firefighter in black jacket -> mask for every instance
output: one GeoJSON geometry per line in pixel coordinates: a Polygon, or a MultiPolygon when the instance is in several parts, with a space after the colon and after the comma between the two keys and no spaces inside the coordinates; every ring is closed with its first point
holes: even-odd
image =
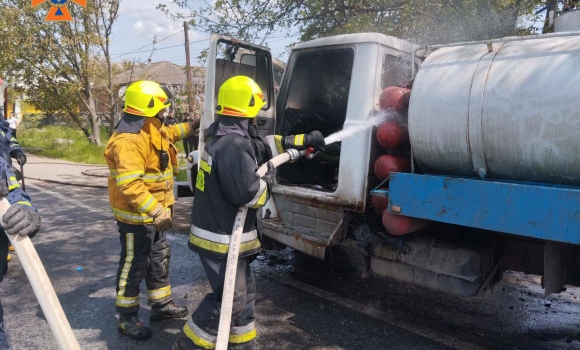
{"type": "MultiPolygon", "coordinates": [[[[244,76],[237,76],[227,80],[219,89],[217,112],[220,116],[218,121],[211,125],[208,131],[209,138],[202,153],[196,185],[195,199],[191,217],[192,226],[188,247],[199,255],[213,292],[207,295],[193,313],[173,346],[175,350],[204,349],[214,349],[218,330],[227,254],[235,217],[240,206],[249,207],[243,231],[236,277],[229,344],[228,349],[256,349],[256,335],[254,307],[256,287],[254,277],[250,267],[251,257],[262,250],[255,225],[257,209],[265,204],[269,196],[268,189],[275,176],[275,168],[268,162],[268,172],[261,179],[257,173],[258,165],[269,160],[271,154],[265,140],[260,138],[252,139],[249,134],[250,121],[257,115],[265,103],[261,88],[251,79],[244,76]]],[[[276,143],[280,150],[290,147],[302,148],[313,147],[320,149],[324,147],[324,139],[319,131],[305,135],[276,137],[276,143]]]]}

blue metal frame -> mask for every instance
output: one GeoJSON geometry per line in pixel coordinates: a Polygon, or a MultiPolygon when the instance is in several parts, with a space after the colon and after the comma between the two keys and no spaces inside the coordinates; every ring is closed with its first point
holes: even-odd
{"type": "Polygon", "coordinates": [[[580,187],[495,181],[403,173],[391,173],[388,195],[390,213],[393,206],[398,206],[402,210],[398,214],[464,226],[542,239],[575,244],[580,244],[580,187]]]}

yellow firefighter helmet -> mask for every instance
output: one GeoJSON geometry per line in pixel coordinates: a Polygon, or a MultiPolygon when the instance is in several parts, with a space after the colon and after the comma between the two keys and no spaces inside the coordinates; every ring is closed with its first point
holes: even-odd
{"type": "Polygon", "coordinates": [[[137,116],[150,117],[156,116],[161,110],[170,106],[171,93],[167,89],[162,87],[157,82],[142,80],[144,81],[138,81],[132,84],[126,89],[125,96],[125,101],[124,112],[137,116]]]}
{"type": "Polygon", "coordinates": [[[228,116],[246,118],[254,118],[265,104],[264,96],[258,84],[251,78],[244,76],[236,76],[229,79],[223,83],[219,90],[218,97],[218,104],[216,108],[217,114],[228,116]]]}

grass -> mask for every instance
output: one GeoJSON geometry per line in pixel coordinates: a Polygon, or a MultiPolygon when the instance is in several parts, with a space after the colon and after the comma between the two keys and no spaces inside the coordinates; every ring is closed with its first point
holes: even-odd
{"type": "MultiPolygon", "coordinates": [[[[24,130],[17,130],[18,141],[22,147],[27,148],[29,153],[51,158],[62,159],[80,163],[93,164],[106,164],[103,154],[108,138],[105,128],[101,129],[101,141],[104,145],[100,147],[90,143],[80,129],[63,126],[49,126],[41,128],[31,128],[24,130]]],[[[187,175],[186,170],[180,170],[178,178],[179,181],[187,181],[187,175]]],[[[185,160],[181,157],[178,159],[180,168],[187,166],[185,160]]],[[[183,144],[180,140],[176,145],[180,152],[184,152],[183,144]]]]}
{"type": "Polygon", "coordinates": [[[75,162],[91,164],[106,164],[103,154],[108,137],[105,129],[101,129],[101,140],[104,144],[100,147],[90,143],[80,129],[62,126],[48,126],[41,128],[34,128],[17,131],[18,141],[22,147],[30,149],[29,152],[45,157],[68,160],[75,162]]]}
{"type": "Polygon", "coordinates": [[[177,181],[182,181],[187,182],[187,170],[185,169],[181,169],[177,178],[177,181]]]}

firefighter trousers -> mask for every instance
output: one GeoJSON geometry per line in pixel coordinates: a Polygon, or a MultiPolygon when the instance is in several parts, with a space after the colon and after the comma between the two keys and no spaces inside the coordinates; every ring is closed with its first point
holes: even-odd
{"type": "MultiPolygon", "coordinates": [[[[216,341],[219,325],[220,314],[226,266],[226,260],[200,256],[201,262],[213,292],[206,295],[183,328],[173,347],[174,350],[187,350],[210,349],[215,348],[216,341]]],[[[249,257],[238,259],[229,343],[227,349],[236,350],[256,350],[255,306],[256,288],[254,276],[251,270],[249,257]]]]}
{"type": "Polygon", "coordinates": [[[156,231],[153,226],[133,225],[117,221],[120,235],[121,247],[121,253],[116,281],[117,292],[116,301],[116,310],[120,313],[133,313],[139,310],[140,284],[145,277],[149,305],[156,307],[161,307],[172,301],[171,289],[169,281],[170,248],[164,232],[156,231]]]}

